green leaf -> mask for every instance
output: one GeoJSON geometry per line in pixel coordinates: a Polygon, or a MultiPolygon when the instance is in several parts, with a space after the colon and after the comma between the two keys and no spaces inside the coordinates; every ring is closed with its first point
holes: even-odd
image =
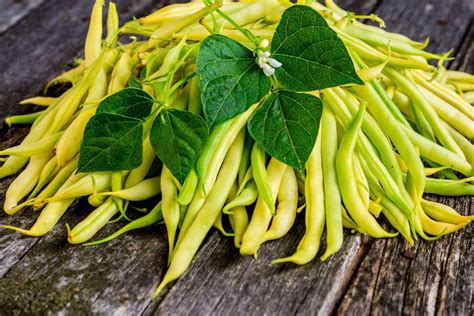
{"type": "Polygon", "coordinates": [[[201,117],[190,112],[172,109],[162,111],[153,123],[150,134],[150,140],[153,147],[159,158],[167,167],[179,182],[183,183],[186,177],[195,164],[196,160],[202,149],[209,135],[209,130],[205,120],[201,117]]]}
{"type": "Polygon", "coordinates": [[[294,5],[285,11],[277,28],[272,41],[272,57],[282,63],[281,67],[276,70],[275,75],[280,84],[287,89],[295,91],[309,91],[318,90],[350,83],[363,84],[363,82],[356,73],[351,59],[344,44],[319,13],[309,7],[301,5],[294,5]]]}
{"type": "Polygon", "coordinates": [[[120,115],[131,118],[142,120],[149,116],[154,102],[153,97],[143,90],[141,89],[128,87],[104,99],[100,104],[97,110],[97,113],[106,113],[120,115]]]}
{"type": "Polygon", "coordinates": [[[254,53],[237,42],[231,39],[221,35],[211,35],[205,39],[201,45],[199,54],[197,58],[197,72],[201,94],[203,109],[207,122],[212,126],[229,119],[245,111],[252,105],[258,102],[267,94],[271,87],[270,79],[266,76],[256,63],[254,53]]]}
{"type": "Polygon", "coordinates": [[[142,159],[143,133],[143,122],[137,119],[109,113],[97,113],[87,124],[80,150],[79,167],[79,172],[109,171],[130,170],[140,166],[142,159]]]}
{"type": "Polygon", "coordinates": [[[315,143],[319,128],[322,110],[322,103],[317,97],[307,94],[303,94],[287,91],[276,91],[270,95],[254,114],[248,124],[248,129],[251,135],[259,144],[263,146],[266,152],[277,159],[298,170],[302,171],[315,143]]]}

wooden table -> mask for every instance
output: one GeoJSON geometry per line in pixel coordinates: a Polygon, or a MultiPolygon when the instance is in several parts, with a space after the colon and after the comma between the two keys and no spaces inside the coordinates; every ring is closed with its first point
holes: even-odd
{"type": "MultiPolygon", "coordinates": [[[[342,250],[325,263],[314,262],[302,267],[270,264],[271,258],[290,254],[305,230],[300,220],[291,233],[281,241],[265,244],[257,260],[239,255],[231,241],[213,231],[199,252],[190,270],[157,300],[151,303],[149,298],[165,270],[167,246],[163,225],[128,234],[103,246],[92,247],[72,246],[67,243],[64,223],[77,223],[89,209],[83,206],[70,210],[52,232],[43,238],[31,238],[0,229],[0,314],[41,314],[63,312],[80,315],[95,314],[135,315],[140,314],[261,314],[274,315],[328,313],[389,315],[396,314],[436,314],[473,315],[473,225],[435,242],[419,242],[411,252],[403,238],[377,240],[347,233],[342,250]]],[[[92,1],[16,0],[0,0],[0,118],[28,111],[15,103],[26,97],[37,95],[48,80],[70,67],[73,58],[80,53],[84,40],[92,1]]],[[[389,30],[401,32],[420,41],[431,35],[431,51],[440,52],[453,48],[457,59],[450,64],[451,68],[474,72],[474,29],[473,25],[474,1],[468,0],[340,0],[340,4],[347,9],[362,13],[374,12],[384,19],[389,30]]],[[[122,20],[145,14],[159,5],[159,1],[145,0],[120,0],[118,6],[122,20]]],[[[1,126],[0,149],[18,143],[27,132],[26,128],[9,128],[1,126]]],[[[33,211],[25,210],[11,218],[1,213],[0,223],[28,227],[34,219],[33,211]]],[[[472,198],[435,198],[465,213],[472,212],[472,198]]],[[[11,178],[0,181],[1,197],[11,178]]],[[[117,229],[109,224],[103,235],[117,229]]]]}

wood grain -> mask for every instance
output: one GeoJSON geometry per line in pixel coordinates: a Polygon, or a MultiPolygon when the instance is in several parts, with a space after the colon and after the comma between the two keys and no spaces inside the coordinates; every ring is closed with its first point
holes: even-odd
{"type": "Polygon", "coordinates": [[[46,0],[2,0],[0,3],[0,33],[5,32],[8,28],[16,23],[24,17],[29,13],[35,8],[42,4],[46,0]]]}
{"type": "MultiPolygon", "coordinates": [[[[65,240],[64,223],[76,223],[87,214],[88,207],[82,204],[66,212],[66,216],[48,236],[39,239],[24,237],[10,231],[0,230],[0,315],[21,314],[113,314],[117,315],[254,314],[280,315],[293,314],[439,314],[472,315],[472,269],[473,237],[472,226],[435,242],[420,242],[414,251],[415,259],[403,256],[409,246],[400,238],[377,240],[346,233],[343,249],[325,263],[316,262],[300,267],[288,264],[271,265],[272,258],[291,254],[303,233],[302,218],[288,236],[279,241],[264,244],[257,260],[240,256],[230,240],[213,231],[199,252],[190,270],[151,304],[149,298],[166,267],[167,246],[164,227],[157,226],[131,233],[104,245],[93,247],[71,246],[65,240]]],[[[38,94],[46,81],[68,68],[73,58],[79,55],[83,45],[91,1],[65,1],[37,0],[26,6],[12,23],[1,18],[13,14],[0,11],[0,27],[8,24],[4,33],[0,32],[0,105],[0,118],[27,110],[14,104],[21,99],[38,94]]],[[[363,13],[376,12],[387,22],[388,28],[421,39],[432,35],[432,50],[440,52],[455,46],[459,58],[451,66],[473,72],[474,49],[472,20],[473,6],[469,0],[412,1],[408,0],[346,0],[337,2],[347,10],[363,13]]],[[[120,0],[117,4],[123,20],[148,12],[161,1],[120,0]]],[[[26,128],[4,129],[0,131],[0,149],[16,143],[28,132],[26,128]]],[[[35,213],[26,210],[12,217],[0,216],[0,223],[27,227],[34,219],[35,213]]],[[[463,211],[472,213],[472,198],[437,198],[463,211]]],[[[117,225],[108,225],[101,235],[105,235],[117,229],[117,225]]],[[[10,179],[0,181],[0,188],[4,190],[10,179]]]]}

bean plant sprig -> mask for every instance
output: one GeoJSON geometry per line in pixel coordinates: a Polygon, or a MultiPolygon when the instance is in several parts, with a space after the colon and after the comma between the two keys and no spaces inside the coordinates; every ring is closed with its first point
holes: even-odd
{"type": "Polygon", "coordinates": [[[85,219],[73,227],[66,226],[70,244],[95,245],[112,240],[129,231],[164,222],[169,246],[168,261],[169,267],[153,297],[187,270],[209,231],[214,227],[232,239],[240,254],[255,256],[264,244],[289,234],[298,216],[304,216],[305,233],[292,255],[272,261],[305,264],[317,258],[326,231],[326,248],[319,258],[323,261],[337,254],[344,241],[343,228],[376,238],[404,237],[411,246],[420,238],[433,240],[469,225],[474,215],[462,215],[450,207],[426,199],[424,193],[447,195],[474,195],[474,148],[472,144],[474,119],[474,77],[466,73],[448,70],[443,65],[451,53],[435,54],[424,50],[429,41],[416,42],[403,35],[357,21],[368,18],[384,27],[383,20],[374,15],[362,16],[343,10],[329,0],[325,6],[314,1],[297,1],[297,5],[285,0],[227,2],[215,0],[170,5],[120,26],[115,4],[109,3],[107,17],[107,34],[102,33],[103,0],[95,0],[82,60],[78,60],[75,67],[53,79],[45,87],[67,83],[72,86],[58,97],[38,96],[19,102],[43,107],[39,112],[6,118],[6,124],[31,124],[31,131],[20,144],[0,151],[3,156],[0,177],[18,174],[6,191],[4,211],[12,215],[29,206],[41,211],[31,229],[2,226],[30,236],[41,236],[49,232],[74,203],[84,197],[93,208],[85,219]],[[97,238],[102,228],[111,222],[126,222],[123,227],[110,236],[97,238]],[[155,206],[148,212],[134,203],[150,200],[155,206]],[[431,66],[429,60],[437,60],[437,67],[431,66]],[[133,40],[122,43],[125,36],[133,40]]]}

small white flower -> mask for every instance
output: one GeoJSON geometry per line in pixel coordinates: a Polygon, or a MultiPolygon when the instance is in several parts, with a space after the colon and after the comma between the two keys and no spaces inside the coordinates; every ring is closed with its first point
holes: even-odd
{"type": "Polygon", "coordinates": [[[261,51],[261,50],[258,52],[257,63],[261,69],[262,67],[262,69],[266,76],[271,76],[275,73],[275,69],[280,67],[283,65],[282,64],[273,58],[270,58],[271,54],[269,51],[261,51]]]}
{"type": "Polygon", "coordinates": [[[265,73],[266,76],[271,76],[275,73],[275,69],[268,64],[264,64],[262,68],[264,73],[265,73]]]}
{"type": "Polygon", "coordinates": [[[268,63],[274,68],[278,68],[282,66],[282,63],[281,63],[276,60],[272,58],[268,58],[268,63]]]}
{"type": "Polygon", "coordinates": [[[260,48],[264,49],[268,48],[270,43],[268,39],[263,39],[260,43],[260,48]]]}

